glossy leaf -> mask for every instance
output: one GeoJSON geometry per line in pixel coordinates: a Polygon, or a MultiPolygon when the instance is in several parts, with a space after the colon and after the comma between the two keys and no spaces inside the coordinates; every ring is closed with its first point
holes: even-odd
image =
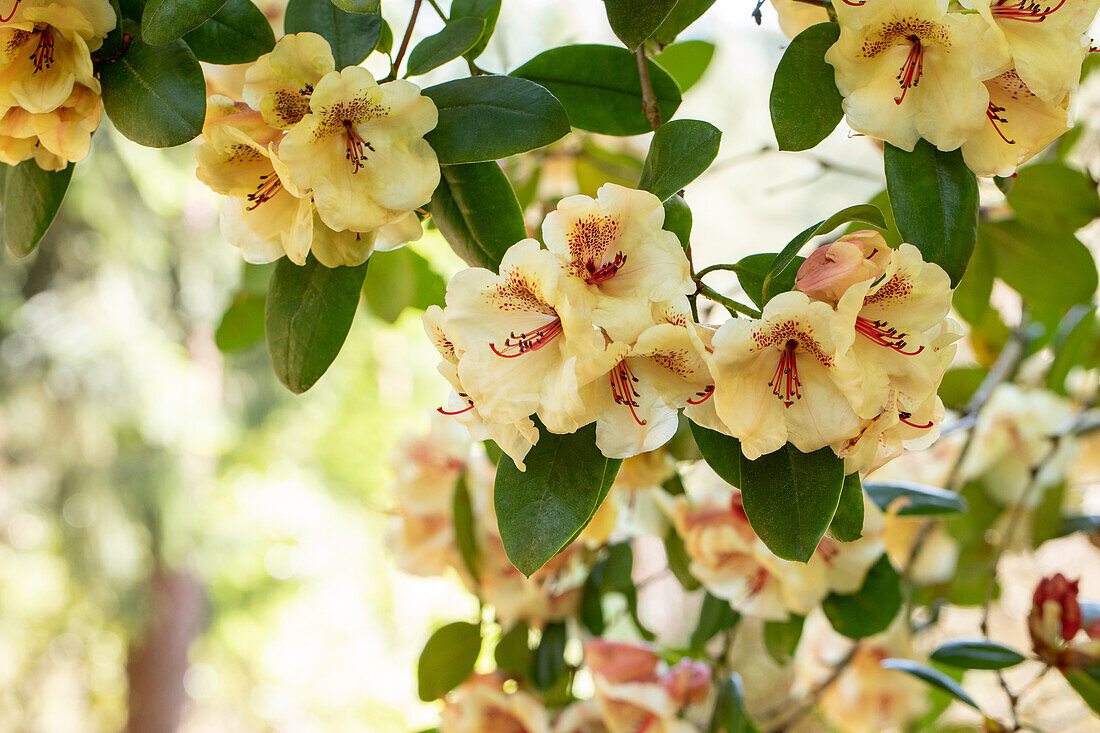
{"type": "Polygon", "coordinates": [[[957,493],[934,487],[907,481],[865,483],[862,490],[881,509],[885,511],[891,507],[900,516],[925,516],[965,512],[968,508],[965,500],[957,493]]]}
{"type": "Polygon", "coordinates": [[[842,97],[836,86],[834,69],[824,58],[826,52],[839,39],[840,29],[837,23],[827,22],[812,26],[801,32],[788,46],[776,69],[770,99],[770,110],[773,129],[780,150],[799,151],[813,148],[832,133],[843,117],[842,97]]]}
{"type": "Polygon", "coordinates": [[[493,35],[501,7],[501,0],[452,0],[450,11],[450,17],[452,21],[461,18],[480,18],[485,22],[480,38],[475,44],[464,56],[468,59],[473,60],[480,56],[493,35]]]}
{"type": "Polygon", "coordinates": [[[1064,677],[1070,685],[1095,714],[1100,715],[1100,664],[1091,668],[1083,670],[1074,670],[1063,672],[1064,677]]]}
{"type": "Polygon", "coordinates": [[[362,13],[364,14],[380,12],[380,0],[331,0],[333,4],[342,10],[351,13],[362,13]]]}
{"type": "Polygon", "coordinates": [[[1013,182],[1013,186],[1006,197],[1020,221],[1031,227],[1071,234],[1100,216],[1100,195],[1097,191],[1097,184],[1086,174],[1057,162],[1039,162],[1019,169],[1013,182]]]}
{"type": "Polygon", "coordinates": [[[122,57],[103,66],[101,71],[102,93],[105,111],[122,134],[141,145],[160,148],[171,147],[190,141],[201,133],[206,111],[206,83],[199,63],[182,39],[160,46],[149,45],[135,39],[122,57]]]}
{"type": "Polygon", "coordinates": [[[715,0],[678,0],[668,16],[652,35],[650,40],[661,46],[666,46],[675,41],[676,37],[698,19],[714,4],[715,0]]]}
{"type": "Polygon", "coordinates": [[[714,44],[707,41],[693,40],[673,44],[666,47],[658,54],[650,58],[660,66],[675,80],[682,93],[685,93],[701,79],[712,61],[716,48],[714,44]]]}
{"type": "Polygon", "coordinates": [[[3,166],[3,222],[5,242],[12,253],[22,258],[32,252],[47,232],[55,218],[67,191],[74,168],[70,163],[64,170],[57,172],[43,170],[32,159],[11,167],[3,166]]]}
{"type": "Polygon", "coordinates": [[[858,472],[845,477],[840,499],[837,510],[829,529],[829,534],[836,539],[843,542],[852,542],[861,538],[864,521],[864,497],[858,472]]]}
{"type": "Polygon", "coordinates": [[[304,266],[298,266],[284,258],[278,262],[270,283],[266,304],[265,325],[268,347],[276,375],[285,386],[297,395],[312,387],[328,369],[344,344],[355,314],[368,263],[355,267],[327,268],[319,264],[311,255],[304,266]]]}
{"type": "Polygon", "coordinates": [[[966,269],[977,237],[978,211],[978,191],[976,178],[963,161],[961,152],[957,150],[947,153],[938,150],[928,142],[919,140],[913,152],[903,151],[887,143],[884,154],[887,188],[899,231],[903,240],[917,246],[921,251],[925,260],[939,264],[950,275],[952,287],[958,283],[966,269]]]}
{"type": "Polygon", "coordinates": [[[569,544],[588,523],[605,497],[622,461],[604,457],[595,444],[595,425],[590,425],[572,434],[557,435],[540,428],[540,439],[525,458],[526,472],[520,472],[510,458],[502,456],[497,471],[494,494],[494,500],[501,538],[507,555],[517,569],[528,577],[569,544]]]}
{"type": "Polygon", "coordinates": [[[372,253],[363,288],[366,300],[371,312],[388,323],[394,323],[407,307],[425,311],[431,305],[443,305],[446,287],[443,277],[436,272],[425,258],[407,246],[387,252],[372,253]]]}
{"type": "Polygon", "coordinates": [[[696,120],[675,120],[662,126],[655,132],[643,168],[638,188],[653,193],[663,202],[684,188],[706,170],[717,156],[722,133],[710,123],[696,120]]]}
{"type": "Polygon", "coordinates": [[[222,8],[203,24],[186,34],[183,38],[198,60],[223,65],[247,63],[272,50],[276,41],[271,26],[263,12],[250,0],[228,0],[222,8]]]}
{"type": "Polygon", "coordinates": [[[1054,359],[1047,372],[1046,385],[1048,389],[1063,395],[1067,394],[1065,382],[1070,370],[1077,365],[1085,366],[1090,352],[1095,352],[1100,334],[1100,323],[1097,318],[1097,308],[1093,306],[1078,305],[1071,308],[1060,324],[1052,345],[1054,359]]]}
{"type": "Polygon", "coordinates": [[[406,76],[414,76],[424,74],[467,53],[479,41],[485,26],[484,18],[461,18],[450,22],[438,33],[423,39],[411,51],[408,58],[406,76]]]}
{"type": "Polygon", "coordinates": [[[419,658],[417,675],[419,696],[422,701],[429,702],[440,698],[463,682],[472,674],[481,646],[480,626],[467,622],[456,622],[444,626],[435,631],[428,640],[419,658]]]}
{"type": "Polygon", "coordinates": [[[728,600],[716,597],[706,591],[701,606],[697,623],[690,640],[690,647],[693,651],[701,653],[709,641],[719,634],[727,631],[735,626],[740,618],[740,614],[733,610],[728,600]]]}
{"type": "Polygon", "coordinates": [[[453,164],[492,161],[545,146],[559,139],[569,132],[569,120],[561,104],[545,88],[524,79],[493,75],[485,75],[455,80],[424,89],[423,94],[433,100],[439,109],[438,126],[425,137],[435,151],[441,164],[453,164]]]}
{"type": "Polygon", "coordinates": [[[1026,660],[1023,655],[1010,648],[986,639],[962,640],[943,643],[929,655],[933,661],[963,669],[992,670],[1006,669],[1026,660]]]}
{"type": "MultiPolygon", "coordinates": [[[[762,307],[764,282],[779,253],[760,253],[747,256],[738,262],[735,273],[739,283],[749,299],[758,307],[762,307]]],[[[805,258],[797,255],[783,270],[769,282],[769,296],[772,297],[778,293],[790,291],[794,288],[798,269],[805,258]]]]}
{"type": "Polygon", "coordinates": [[[686,250],[690,245],[690,237],[693,225],[693,218],[691,210],[684,198],[678,195],[673,195],[664,201],[663,207],[665,212],[665,217],[663,225],[664,230],[673,232],[677,237],[682,247],[686,250]]]}
{"type": "Polygon", "coordinates": [[[520,621],[501,637],[494,652],[494,659],[499,670],[511,676],[525,677],[529,674],[531,663],[531,651],[529,647],[529,628],[525,622],[520,621]]]}
{"type": "Polygon", "coordinates": [[[965,691],[957,682],[938,670],[908,659],[896,658],[888,658],[879,663],[883,668],[901,671],[916,677],[943,691],[980,712],[979,706],[965,691]]]}
{"type": "Polygon", "coordinates": [[[793,657],[800,641],[806,617],[792,613],[786,621],[766,621],[763,632],[765,648],[772,659],[781,665],[789,663],[793,657]]]}
{"type": "Polygon", "coordinates": [[[744,695],[741,679],[736,673],[731,673],[729,677],[721,682],[718,689],[712,718],[708,729],[709,733],[760,733],[758,729],[749,716],[745,706],[744,695]]]}
{"type": "Polygon", "coordinates": [[[497,163],[490,162],[453,166],[442,166],[441,179],[428,207],[433,220],[454,251],[470,265],[496,271],[507,249],[527,236],[523,216],[514,192],[505,174],[497,163]]]}
{"type": "MultiPolygon", "coordinates": [[[[562,103],[573,127],[602,134],[624,136],[641,134],[651,131],[650,123],[644,112],[636,57],[624,48],[601,45],[568,45],[549,50],[535,57],[512,72],[512,76],[528,79],[545,87],[562,103]]],[[[649,74],[662,119],[669,120],[680,105],[681,93],[674,80],[650,59],[649,74]]]]}
{"type": "Polygon", "coordinates": [[[787,445],[752,462],[742,455],[740,463],[740,485],[744,510],[751,526],[760,538],[773,553],[784,559],[801,562],[808,561],[830,524],[838,506],[844,480],[843,462],[828,447],[806,455],[791,445],[787,445]]]}
{"type": "Polygon", "coordinates": [[[178,39],[201,25],[218,11],[226,4],[226,0],[148,0],[145,5],[142,17],[141,28],[142,41],[152,45],[162,45],[178,39]]]}
{"type": "Polygon", "coordinates": [[[732,486],[740,488],[741,480],[741,449],[739,440],[735,438],[691,422],[690,427],[693,436],[703,458],[719,477],[732,486]]]}
{"type": "Polygon", "coordinates": [[[830,623],[837,632],[849,638],[860,639],[882,632],[887,628],[900,610],[902,598],[899,576],[885,553],[869,570],[860,589],[853,594],[844,595],[833,593],[826,597],[822,604],[823,610],[830,623]]]}
{"type": "Polygon", "coordinates": [[[329,42],[334,56],[336,69],[359,65],[375,48],[380,39],[382,28],[382,17],[376,13],[348,12],[331,3],[320,0],[290,0],[287,4],[284,25],[287,34],[308,31],[319,34],[329,42]]]}
{"type": "Polygon", "coordinates": [[[691,560],[687,553],[683,540],[674,528],[670,527],[664,536],[663,543],[670,571],[685,590],[692,591],[700,588],[701,584],[692,574],[690,568],[691,560]]]}
{"type": "Polygon", "coordinates": [[[995,276],[995,264],[991,244],[979,235],[971,259],[965,274],[954,290],[952,297],[952,304],[961,317],[969,324],[980,324],[989,311],[995,276]]]}
{"type": "Polygon", "coordinates": [[[237,294],[223,315],[215,334],[215,342],[219,350],[226,354],[244,350],[261,342],[264,338],[264,326],[266,297],[241,291],[237,294]]]}
{"type": "Polygon", "coordinates": [[[614,33],[630,51],[634,51],[660,27],[676,4],[677,0],[605,0],[605,8],[608,20],[614,33]]]}
{"type": "Polygon", "coordinates": [[[1033,307],[1044,305],[1060,312],[1074,304],[1090,302],[1097,288],[1098,281],[1096,264],[1087,247],[1071,234],[1033,228],[1017,221],[1005,221],[993,223],[983,223],[979,230],[979,237],[989,246],[993,256],[995,274],[1016,291],[1033,307]]]}

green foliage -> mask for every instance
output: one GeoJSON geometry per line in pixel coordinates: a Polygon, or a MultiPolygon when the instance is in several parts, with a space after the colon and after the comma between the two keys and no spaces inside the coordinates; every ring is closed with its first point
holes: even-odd
{"type": "Polygon", "coordinates": [[[242,351],[262,341],[264,337],[264,321],[266,298],[263,294],[255,294],[240,290],[235,296],[229,307],[224,313],[215,334],[215,342],[219,350],[225,353],[242,351]]]}
{"type": "Polygon", "coordinates": [[[769,621],[764,624],[764,644],[769,655],[780,665],[785,665],[792,660],[801,638],[805,620],[805,616],[792,614],[786,621],[769,621]]]}
{"type": "Polygon", "coordinates": [[[331,3],[318,0],[288,0],[284,25],[287,33],[314,32],[325,38],[331,46],[337,69],[358,65],[374,50],[380,39],[382,30],[382,20],[380,14],[360,11],[348,12],[331,3]]]}
{"type": "Polygon", "coordinates": [[[677,0],[676,4],[663,22],[652,35],[650,40],[663,47],[672,43],[676,37],[700,17],[714,4],[715,0],[677,0]]]}
{"type": "Polygon", "coordinates": [[[200,26],[186,34],[183,38],[198,60],[216,64],[236,64],[252,62],[262,55],[271,51],[275,43],[274,33],[264,14],[249,0],[228,0],[223,7],[200,26]]]}
{"type": "Polygon", "coordinates": [[[690,237],[693,224],[693,218],[691,210],[682,196],[674,195],[664,201],[663,206],[665,214],[663,229],[674,233],[685,250],[690,246],[690,237]]]}
{"type": "Polygon", "coordinates": [[[962,497],[951,491],[907,481],[865,483],[862,490],[880,509],[885,510],[892,507],[901,516],[926,516],[967,512],[967,503],[962,497]]]}
{"type": "MultiPolygon", "coordinates": [[[[610,135],[627,136],[650,132],[651,126],[643,111],[640,77],[636,57],[624,48],[601,45],[567,45],[543,52],[513,71],[511,75],[534,81],[547,89],[564,105],[571,126],[587,131],[610,135]]],[[[670,119],[680,104],[681,94],[676,82],[650,59],[648,68],[653,89],[663,119],[670,119]]]]}
{"type": "Polygon", "coordinates": [[[1004,669],[1015,665],[1025,660],[1023,655],[1010,648],[986,639],[962,640],[943,643],[930,654],[933,661],[963,669],[992,670],[1004,669]]]}
{"type": "Polygon", "coordinates": [[[481,55],[491,38],[494,31],[501,7],[501,0],[453,0],[450,9],[450,17],[452,21],[462,18],[480,18],[485,22],[479,39],[465,55],[471,62],[481,55]]]}
{"type": "Polygon", "coordinates": [[[152,46],[135,39],[122,57],[103,66],[101,72],[103,102],[106,112],[120,132],[133,141],[146,146],[162,148],[180,145],[193,139],[201,133],[206,111],[206,83],[199,63],[183,40],[177,40],[161,46],[152,46]]]}
{"type": "Polygon", "coordinates": [[[456,484],[453,501],[453,514],[455,530],[455,542],[457,546],[465,568],[476,581],[479,577],[479,554],[476,536],[476,520],[473,510],[470,493],[465,476],[461,476],[456,484]]]}
{"type": "Polygon", "coordinates": [[[663,539],[663,543],[670,571],[685,590],[692,591],[701,588],[701,583],[692,574],[690,568],[691,560],[687,553],[683,540],[673,527],[669,527],[663,539]]]}
{"type": "Polygon", "coordinates": [[[660,27],[676,4],[677,0],[605,0],[605,7],[608,20],[615,34],[629,50],[634,51],[660,27]]]}
{"type": "Polygon", "coordinates": [[[1019,170],[1006,197],[1019,220],[1034,228],[1055,232],[1073,233],[1100,216],[1100,195],[1097,191],[1097,184],[1086,174],[1057,162],[1041,162],[1031,164],[1019,170]]]}
{"type": "Polygon", "coordinates": [[[1046,388],[1060,394],[1067,394],[1065,382],[1069,372],[1073,367],[1079,365],[1089,368],[1095,367],[1097,342],[1100,338],[1100,323],[1097,318],[1097,310],[1096,306],[1077,305],[1070,309],[1060,323],[1052,343],[1054,359],[1048,370],[1046,378],[1046,388]]]}
{"type": "Polygon", "coordinates": [[[925,260],[938,264],[950,275],[952,286],[957,285],[966,269],[977,237],[978,209],[978,191],[976,178],[963,161],[961,152],[957,150],[947,153],[938,150],[928,142],[920,139],[912,152],[903,151],[887,143],[884,152],[886,178],[890,201],[902,240],[920,248],[925,260]]]}
{"type": "Polygon", "coordinates": [[[980,324],[990,311],[993,285],[994,285],[994,260],[991,244],[980,235],[981,226],[972,256],[965,273],[952,294],[952,304],[962,318],[971,324],[980,324]]]}
{"type": "Polygon", "coordinates": [[[516,677],[524,678],[529,674],[532,662],[532,654],[529,645],[529,629],[526,623],[521,621],[504,633],[497,644],[494,654],[494,659],[499,670],[504,673],[516,677]]]}
{"type": "Polygon", "coordinates": [[[978,238],[988,245],[992,253],[995,274],[1019,293],[1030,306],[1052,310],[1059,313],[1078,303],[1088,303],[1097,289],[1098,278],[1096,265],[1087,247],[1071,233],[1039,229],[1021,221],[1010,220],[996,223],[988,222],[981,224],[978,238]]]}
{"type": "Polygon", "coordinates": [[[1063,672],[1064,677],[1073,689],[1089,707],[1095,713],[1100,714],[1100,664],[1084,670],[1072,670],[1063,672]]]}
{"type": "Polygon", "coordinates": [[[148,0],[144,9],[141,25],[142,39],[147,43],[153,45],[162,45],[178,39],[201,25],[222,8],[228,0],[148,0]]]}
{"type": "Polygon", "coordinates": [[[676,82],[682,93],[685,93],[703,77],[713,58],[716,48],[714,44],[707,41],[693,40],[671,44],[664,48],[661,53],[651,57],[653,61],[663,68],[676,82]]]}
{"type": "Polygon", "coordinates": [[[420,41],[411,51],[408,58],[406,76],[414,76],[424,74],[448,62],[458,58],[472,49],[482,36],[486,22],[483,18],[468,17],[454,20],[446,24],[443,30],[420,41]]]}
{"type": "Polygon", "coordinates": [[[938,395],[948,409],[962,409],[968,403],[989,371],[982,367],[958,367],[947,370],[938,390],[938,395]]]}
{"type": "Polygon", "coordinates": [[[887,555],[883,554],[869,570],[860,589],[852,594],[831,593],[822,603],[823,610],[830,623],[837,632],[849,638],[860,639],[879,633],[888,628],[900,609],[902,600],[899,575],[892,565],[887,555]]]}
{"type": "Polygon", "coordinates": [[[690,648],[693,654],[700,656],[704,655],[704,649],[708,642],[719,634],[728,631],[736,626],[740,619],[740,614],[733,610],[728,600],[716,597],[706,591],[704,596],[696,626],[692,633],[690,641],[690,648]]]}
{"type": "Polygon", "coordinates": [[[371,312],[388,323],[394,323],[407,307],[425,311],[431,305],[443,305],[446,288],[445,280],[434,270],[426,259],[407,246],[388,252],[372,253],[363,288],[364,295],[371,312]]]}
{"type": "Polygon", "coordinates": [[[481,647],[480,627],[476,624],[465,622],[454,622],[440,628],[433,633],[425,645],[418,662],[418,694],[421,700],[429,702],[440,698],[466,680],[473,672],[481,647]]]}
{"type": "Polygon", "coordinates": [[[530,678],[532,683],[537,689],[546,690],[554,686],[566,668],[564,656],[567,639],[567,630],[564,622],[549,623],[543,628],[541,638],[538,646],[535,650],[531,661],[530,678]]]}
{"type": "Polygon", "coordinates": [[[741,448],[739,440],[724,434],[701,426],[691,421],[690,429],[700,452],[703,458],[719,477],[734,487],[741,487],[741,448]]]}
{"type": "Polygon", "coordinates": [[[808,562],[831,522],[837,508],[844,481],[843,462],[828,447],[809,453],[803,453],[789,443],[782,448],[750,462],[742,455],[740,465],[742,499],[745,512],[754,531],[772,552],[783,559],[801,562],[808,562]]]}
{"type": "Polygon", "coordinates": [[[55,218],[68,189],[74,168],[72,164],[58,172],[42,170],[33,159],[12,167],[4,166],[3,191],[3,222],[5,242],[12,253],[22,258],[32,252],[47,232],[55,218]]]}
{"type": "Polygon", "coordinates": [[[722,681],[719,686],[712,718],[708,729],[709,733],[759,733],[759,729],[755,725],[749,716],[745,706],[743,689],[740,677],[736,673],[732,673],[729,677],[722,681]]]}
{"type": "Polygon", "coordinates": [[[603,634],[605,627],[602,598],[611,593],[621,594],[626,604],[627,610],[636,628],[642,637],[650,640],[654,637],[642,624],[639,617],[637,591],[632,578],[633,564],[633,553],[630,543],[626,541],[608,546],[605,554],[594,564],[582,589],[581,610],[581,619],[587,629],[595,636],[603,634]]]}
{"type": "MultiPolygon", "coordinates": [[[[739,283],[749,299],[758,307],[762,307],[764,303],[763,289],[765,280],[771,271],[779,253],[758,253],[743,258],[736,265],[735,273],[739,283]]],[[[796,255],[786,267],[771,279],[768,293],[773,296],[778,293],[790,291],[794,289],[798,269],[805,258],[796,255]]]]}
{"type": "Polygon", "coordinates": [[[833,67],[825,61],[824,55],[839,37],[840,29],[836,23],[829,22],[815,25],[801,32],[788,46],[776,70],[770,98],[771,119],[779,150],[799,151],[813,148],[832,133],[843,117],[842,97],[835,84],[833,67]]]}
{"type": "Polygon", "coordinates": [[[864,498],[859,473],[852,473],[845,477],[838,507],[828,531],[831,536],[842,542],[852,542],[861,538],[864,521],[864,498]]]}
{"type": "Polygon", "coordinates": [[[943,691],[980,712],[980,708],[976,703],[963,689],[958,683],[939,670],[908,659],[891,658],[881,661],[882,668],[898,670],[914,676],[943,691]]]}
{"type": "Polygon", "coordinates": [[[367,14],[380,12],[380,0],[331,0],[333,4],[342,10],[351,13],[362,13],[367,14]]]}
{"type": "Polygon", "coordinates": [[[433,220],[454,251],[470,265],[496,271],[507,249],[527,236],[522,212],[510,183],[498,164],[492,162],[452,166],[442,166],[441,179],[428,207],[433,220]]]}
{"type": "Polygon", "coordinates": [[[717,156],[722,133],[710,123],[696,120],[676,120],[663,125],[655,132],[643,168],[638,188],[649,191],[664,201],[683,189],[705,171],[717,156]]]}
{"type": "Polygon", "coordinates": [[[509,457],[503,455],[498,465],[494,493],[494,500],[501,538],[507,555],[517,569],[528,577],[570,543],[586,526],[606,496],[622,461],[604,457],[595,444],[595,424],[566,435],[551,434],[540,426],[540,439],[525,458],[526,471],[521,473],[509,457]]]}
{"type": "Polygon", "coordinates": [[[265,327],[268,346],[275,372],[280,381],[294,393],[299,394],[311,388],[329,368],[344,344],[355,314],[368,263],[355,267],[326,268],[318,263],[311,255],[304,266],[298,266],[284,258],[278,262],[271,280],[266,304],[265,327]]]}

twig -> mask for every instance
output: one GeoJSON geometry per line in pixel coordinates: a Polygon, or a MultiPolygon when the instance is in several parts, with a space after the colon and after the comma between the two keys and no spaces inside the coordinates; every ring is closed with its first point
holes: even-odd
{"type": "Polygon", "coordinates": [[[661,115],[657,100],[653,89],[648,67],[648,62],[643,44],[637,49],[636,54],[641,85],[644,112],[655,132],[662,124],[661,115]]]}
{"type": "Polygon", "coordinates": [[[860,649],[861,643],[857,641],[852,646],[846,655],[836,664],[828,677],[804,696],[801,700],[797,701],[788,700],[783,703],[763,712],[759,717],[762,721],[767,721],[789,709],[795,703],[793,710],[774,725],[776,730],[782,730],[799,720],[815,705],[828,688],[834,684],[852,662],[860,649]]]}
{"type": "Polygon", "coordinates": [[[741,304],[721,294],[702,283],[697,281],[697,289],[696,293],[724,306],[730,313],[736,317],[738,313],[759,319],[761,317],[761,313],[747,306],[741,304]]]}
{"type": "Polygon", "coordinates": [[[447,23],[449,19],[445,13],[436,1],[437,0],[428,0],[429,3],[435,11],[440,18],[446,23],[447,23]]]}
{"type": "Polygon", "coordinates": [[[398,71],[403,60],[411,40],[412,35],[414,28],[423,0],[414,0],[413,6],[408,24],[397,54],[392,64],[390,77],[393,79],[397,78],[398,71]]]}
{"type": "Polygon", "coordinates": [[[737,264],[716,264],[704,268],[695,274],[695,279],[700,279],[711,272],[720,271],[727,271],[738,272],[740,269],[737,264]]]}

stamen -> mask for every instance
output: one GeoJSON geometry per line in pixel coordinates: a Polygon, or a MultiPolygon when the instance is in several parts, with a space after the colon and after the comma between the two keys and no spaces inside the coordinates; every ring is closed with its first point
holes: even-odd
{"type": "Polygon", "coordinates": [[[441,407],[437,408],[437,412],[443,415],[448,416],[454,416],[458,415],[463,414],[473,409],[474,406],[472,401],[467,407],[459,410],[453,411],[448,411],[441,407]]]}
{"type": "Polygon", "coordinates": [[[590,257],[585,264],[585,281],[589,284],[597,284],[611,279],[626,262],[627,256],[621,252],[617,252],[613,261],[609,263],[604,263],[597,266],[593,258],[590,257]]]}
{"type": "Polygon", "coordinates": [[[935,421],[930,421],[924,425],[915,424],[909,421],[909,419],[912,415],[908,412],[903,411],[899,411],[899,420],[909,426],[918,429],[928,429],[933,427],[935,421]]]}
{"type": "Polygon", "coordinates": [[[494,342],[489,344],[490,349],[498,356],[505,358],[514,358],[529,352],[541,349],[563,331],[560,319],[555,320],[529,332],[518,334],[512,332],[504,342],[503,348],[498,348],[494,342]]]}
{"type": "Polygon", "coordinates": [[[0,16],[0,22],[6,23],[12,19],[16,13],[18,7],[21,0],[14,0],[13,6],[10,12],[6,17],[1,15],[0,16]]]}
{"type": "Polygon", "coordinates": [[[839,549],[833,541],[827,538],[823,538],[818,545],[817,551],[821,558],[828,566],[832,567],[833,561],[839,552],[839,549]]]}
{"type": "Polygon", "coordinates": [[[796,351],[799,344],[796,340],[790,339],[785,344],[771,381],[767,385],[773,388],[773,394],[781,400],[788,408],[803,397],[800,390],[802,385],[797,375],[796,351]]]}
{"type": "Polygon", "coordinates": [[[345,133],[347,150],[346,157],[352,164],[354,174],[364,167],[364,163],[368,158],[367,151],[376,152],[371,143],[365,140],[360,136],[352,122],[348,120],[344,120],[345,133]]]}
{"type": "Polygon", "coordinates": [[[253,211],[262,204],[272,199],[282,188],[281,180],[274,172],[260,177],[260,182],[257,187],[255,192],[247,196],[247,200],[252,202],[247,208],[248,211],[253,211]]]}
{"type": "Polygon", "coordinates": [[[696,393],[696,397],[700,399],[688,399],[687,402],[692,405],[698,405],[704,403],[713,396],[715,388],[714,385],[709,385],[702,391],[696,393]]]}
{"type": "Polygon", "coordinates": [[[611,371],[609,376],[613,398],[616,404],[628,406],[635,421],[639,426],[646,426],[646,421],[638,417],[635,408],[640,407],[637,398],[641,396],[634,386],[639,380],[632,373],[624,359],[611,371]]]}
{"type": "Polygon", "coordinates": [[[897,105],[901,104],[909,88],[917,87],[922,74],[924,49],[919,36],[911,35],[906,38],[911,42],[910,51],[897,76],[902,91],[900,96],[893,99],[897,105]]]}
{"type": "Polygon", "coordinates": [[[995,105],[991,100],[987,109],[987,116],[996,133],[1008,144],[1015,144],[1015,140],[1008,139],[996,123],[1007,124],[1007,119],[999,113],[1004,113],[1005,108],[995,105]]]}
{"type": "Polygon", "coordinates": [[[1033,0],[1019,0],[1015,2],[1006,2],[1006,0],[998,0],[990,8],[994,17],[1034,23],[1042,22],[1049,16],[1064,6],[1065,0],[1060,0],[1056,6],[1044,6],[1033,0]]]}
{"type": "Polygon", "coordinates": [[[750,586],[749,597],[753,596],[762,591],[768,582],[769,574],[767,569],[761,566],[756,572],[750,586]]]}
{"type": "Polygon", "coordinates": [[[866,0],[859,0],[856,2],[849,0],[843,0],[844,3],[848,5],[857,7],[865,4],[866,0]]]}
{"type": "Polygon", "coordinates": [[[904,332],[899,332],[885,321],[871,321],[859,315],[856,319],[855,328],[856,332],[868,338],[876,344],[892,349],[903,355],[916,355],[924,351],[924,345],[920,346],[916,351],[911,352],[905,351],[907,344],[905,340],[908,334],[904,332]]]}
{"type": "Polygon", "coordinates": [[[48,27],[38,31],[39,39],[38,43],[34,51],[29,58],[34,62],[34,75],[43,70],[47,70],[52,66],[54,59],[54,40],[52,32],[48,27]]]}

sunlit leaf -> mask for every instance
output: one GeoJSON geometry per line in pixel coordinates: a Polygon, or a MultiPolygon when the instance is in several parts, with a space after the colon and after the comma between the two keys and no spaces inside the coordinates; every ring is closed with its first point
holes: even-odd
{"type": "Polygon", "coordinates": [[[780,150],[800,151],[812,148],[831,134],[843,117],[842,96],[836,87],[834,69],[824,58],[825,52],[839,39],[840,29],[839,24],[828,22],[812,26],[801,32],[788,46],[776,70],[770,98],[770,108],[772,124],[780,150]]]}
{"type": "Polygon", "coordinates": [[[429,702],[440,698],[463,682],[472,674],[481,646],[480,626],[466,622],[455,622],[442,627],[435,631],[426,643],[418,661],[418,694],[421,700],[429,702]]]}

